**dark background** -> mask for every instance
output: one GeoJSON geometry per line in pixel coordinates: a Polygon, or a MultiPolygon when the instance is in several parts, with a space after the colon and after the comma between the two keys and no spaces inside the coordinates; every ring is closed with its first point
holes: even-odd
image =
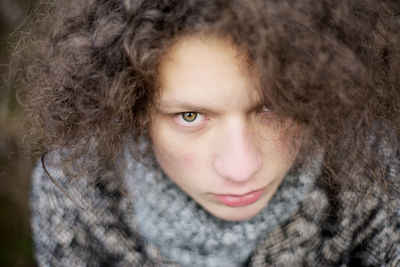
{"type": "Polygon", "coordinates": [[[31,168],[34,161],[22,154],[19,144],[24,135],[20,124],[16,119],[20,109],[15,99],[15,88],[10,77],[10,69],[9,64],[13,49],[17,43],[18,35],[22,28],[27,29],[27,25],[23,26],[27,17],[34,12],[38,12],[37,7],[37,0],[0,0],[0,266],[15,267],[35,266],[32,253],[32,241],[30,227],[29,193],[31,168]]]}

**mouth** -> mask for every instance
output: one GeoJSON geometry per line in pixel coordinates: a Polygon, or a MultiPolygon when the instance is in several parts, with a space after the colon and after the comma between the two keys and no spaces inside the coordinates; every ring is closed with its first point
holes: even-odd
{"type": "Polygon", "coordinates": [[[231,207],[238,207],[247,206],[252,204],[259,200],[263,194],[266,188],[262,188],[262,189],[254,191],[241,195],[218,194],[215,195],[217,201],[224,205],[231,207]]]}

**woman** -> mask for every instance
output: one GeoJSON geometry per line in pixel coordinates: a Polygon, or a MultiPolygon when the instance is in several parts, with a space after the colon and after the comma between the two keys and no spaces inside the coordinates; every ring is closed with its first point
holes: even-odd
{"type": "Polygon", "coordinates": [[[395,3],[373,3],[369,1],[226,1],[95,0],[51,5],[43,24],[46,29],[42,42],[35,42],[34,61],[29,63],[20,96],[30,122],[33,141],[41,144],[42,160],[33,173],[31,205],[36,258],[40,266],[152,266],[166,265],[189,266],[351,266],[394,266],[400,262],[400,222],[398,184],[399,80],[397,73],[400,68],[398,8],[395,3]]]}

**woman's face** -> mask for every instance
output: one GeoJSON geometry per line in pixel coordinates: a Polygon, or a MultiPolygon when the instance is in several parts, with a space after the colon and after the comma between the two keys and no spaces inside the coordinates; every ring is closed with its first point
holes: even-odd
{"type": "Polygon", "coordinates": [[[207,211],[217,217],[229,221],[239,221],[248,219],[259,213],[268,203],[292,165],[298,152],[299,142],[292,142],[293,136],[298,136],[298,126],[277,119],[275,115],[264,106],[258,93],[259,81],[246,65],[244,56],[227,40],[209,36],[182,38],[170,49],[161,63],[160,72],[161,95],[158,112],[154,115],[151,133],[154,151],[158,162],[166,174],[185,192],[207,211]]]}

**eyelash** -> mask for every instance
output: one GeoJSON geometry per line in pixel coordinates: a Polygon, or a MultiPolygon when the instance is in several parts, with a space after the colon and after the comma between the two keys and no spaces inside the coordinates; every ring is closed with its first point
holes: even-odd
{"type": "MultiPolygon", "coordinates": [[[[202,113],[193,111],[185,111],[187,112],[182,112],[174,114],[174,118],[175,120],[180,126],[192,129],[197,129],[195,128],[201,127],[201,124],[204,123],[207,118],[202,113]],[[192,122],[186,121],[183,117],[184,115],[189,113],[193,113],[195,114],[195,118],[192,122]]],[[[256,112],[259,113],[267,113],[271,112],[271,110],[265,106],[263,106],[256,112]]]]}
{"type": "Polygon", "coordinates": [[[204,115],[198,112],[192,111],[188,111],[190,112],[183,112],[175,114],[175,119],[178,124],[184,127],[191,128],[195,128],[199,126],[200,126],[201,122],[202,124],[206,118],[204,115]],[[184,120],[183,116],[188,113],[192,113],[196,114],[195,119],[191,122],[184,120]]]}

